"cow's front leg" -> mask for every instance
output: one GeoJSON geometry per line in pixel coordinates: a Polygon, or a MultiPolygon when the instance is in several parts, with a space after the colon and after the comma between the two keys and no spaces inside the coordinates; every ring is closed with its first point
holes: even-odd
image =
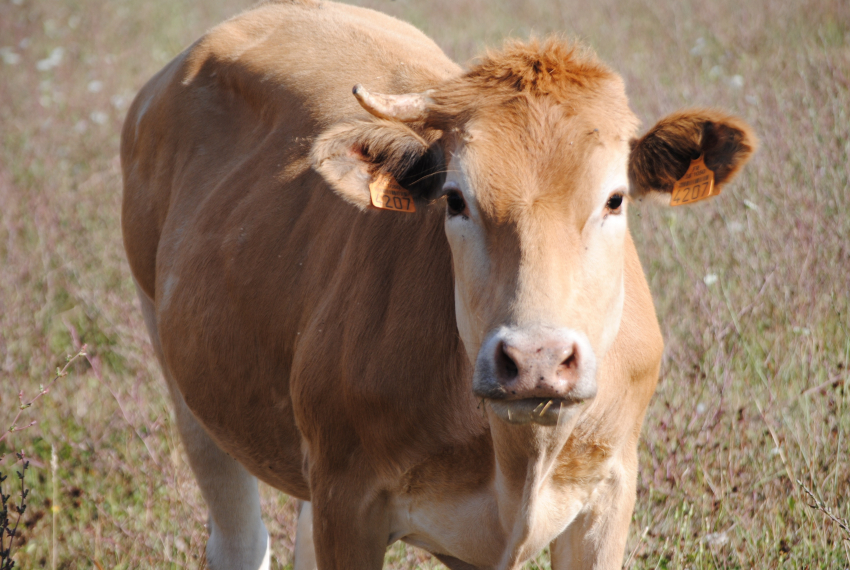
{"type": "Polygon", "coordinates": [[[317,565],[313,535],[313,527],[312,506],[310,502],[304,501],[299,501],[297,525],[294,553],[294,570],[317,570],[317,565]]]}
{"type": "Polygon", "coordinates": [[[323,478],[321,484],[311,480],[312,500],[309,507],[312,525],[312,536],[318,570],[377,570],[382,568],[389,535],[389,518],[387,514],[387,498],[385,494],[369,488],[367,484],[357,484],[357,477],[323,478]]]}
{"type": "Polygon", "coordinates": [[[599,486],[592,497],[591,502],[573,522],[550,545],[552,570],[618,570],[622,568],[624,552],[631,518],[634,509],[636,484],[636,449],[630,449],[623,452],[630,457],[613,467],[610,474],[599,486]]]}

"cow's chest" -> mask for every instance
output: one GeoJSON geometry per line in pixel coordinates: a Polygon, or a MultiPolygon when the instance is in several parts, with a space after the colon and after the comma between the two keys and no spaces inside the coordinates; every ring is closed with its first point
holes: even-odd
{"type": "Polygon", "coordinates": [[[513,508],[505,509],[499,495],[509,492],[501,487],[494,477],[478,488],[449,493],[425,490],[420,492],[395,494],[390,503],[391,541],[400,540],[436,554],[447,555],[467,562],[479,568],[511,569],[543,549],[567,527],[593,498],[597,487],[611,467],[607,464],[599,466],[598,471],[581,483],[559,484],[550,479],[542,481],[529,480],[520,493],[514,489],[509,491],[516,495],[513,508]]]}

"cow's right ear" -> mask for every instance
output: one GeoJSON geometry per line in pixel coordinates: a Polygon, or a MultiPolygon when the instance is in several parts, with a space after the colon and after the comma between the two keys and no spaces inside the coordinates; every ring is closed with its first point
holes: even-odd
{"type": "Polygon", "coordinates": [[[378,119],[360,120],[335,125],[320,135],[314,143],[311,153],[312,167],[322,175],[334,191],[344,199],[363,210],[371,205],[370,184],[382,175],[390,175],[419,202],[426,202],[434,198],[445,181],[445,160],[443,150],[438,141],[440,132],[430,133],[435,140],[428,141],[402,122],[378,119]]]}
{"type": "Polygon", "coordinates": [[[732,180],[757,149],[758,140],[748,125],[742,120],[715,110],[699,109],[678,112],[670,115],[661,120],[640,139],[632,140],[628,169],[631,197],[639,199],[649,196],[660,198],[664,203],[669,203],[674,184],[686,174],[692,161],[702,156],[706,167],[714,173],[714,184],[717,189],[732,180]]]}

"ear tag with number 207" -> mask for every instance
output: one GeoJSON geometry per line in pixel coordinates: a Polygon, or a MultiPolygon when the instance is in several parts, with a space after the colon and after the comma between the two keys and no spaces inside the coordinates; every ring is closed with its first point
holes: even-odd
{"type": "Polygon", "coordinates": [[[714,191],[714,172],[706,167],[702,154],[696,159],[692,160],[691,164],[684,176],[675,183],[673,188],[670,205],[677,206],[689,204],[703,200],[720,193],[714,191]]]}
{"type": "Polygon", "coordinates": [[[408,190],[399,185],[392,175],[385,173],[380,173],[369,185],[372,205],[377,208],[411,213],[416,211],[412,196],[408,190]]]}

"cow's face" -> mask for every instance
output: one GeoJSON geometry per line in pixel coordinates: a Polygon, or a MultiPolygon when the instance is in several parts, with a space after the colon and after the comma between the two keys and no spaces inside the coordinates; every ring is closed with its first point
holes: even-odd
{"type": "Polygon", "coordinates": [[[395,96],[371,94],[358,85],[354,96],[378,119],[337,126],[321,136],[313,151],[314,164],[342,197],[364,208],[369,204],[369,185],[381,172],[393,175],[422,205],[444,200],[446,233],[453,257],[457,327],[474,369],[473,389],[504,422],[554,425],[597,394],[597,366],[617,337],[624,304],[624,251],[627,235],[626,211],[631,200],[655,195],[669,203],[673,187],[699,155],[714,173],[716,188],[729,181],[751,155],[757,143],[744,122],[713,111],[689,111],[668,116],[639,140],[633,139],[637,121],[628,106],[621,80],[593,58],[557,41],[543,45],[515,45],[503,53],[489,56],[466,74],[426,93],[395,96]]]}
{"type": "MultiPolygon", "coordinates": [[[[531,103],[523,114],[506,121],[503,116],[488,114],[466,126],[448,164],[448,175],[442,191],[446,201],[446,232],[453,256],[456,312],[459,331],[471,362],[475,362],[474,393],[489,400],[498,415],[509,422],[554,423],[562,414],[562,407],[583,402],[595,396],[597,363],[605,355],[617,334],[623,307],[623,251],[626,233],[629,139],[620,132],[611,132],[611,121],[593,122],[592,116],[568,115],[560,106],[531,103]]],[[[631,130],[632,120],[623,125],[631,130]]]]}

